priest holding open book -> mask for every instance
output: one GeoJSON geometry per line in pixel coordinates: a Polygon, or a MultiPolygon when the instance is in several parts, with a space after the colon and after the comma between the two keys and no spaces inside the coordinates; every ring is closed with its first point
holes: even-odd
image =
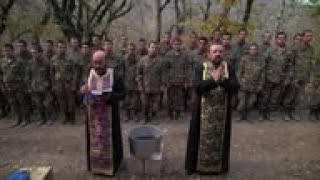
{"type": "Polygon", "coordinates": [[[119,167],[123,157],[122,137],[120,124],[119,101],[124,99],[125,95],[125,89],[124,84],[121,78],[119,78],[113,68],[108,68],[106,58],[105,52],[101,51],[97,51],[93,54],[92,61],[92,67],[89,72],[89,76],[85,79],[85,83],[81,88],[81,92],[85,95],[84,100],[87,107],[88,119],[86,128],[87,130],[87,152],[88,168],[92,173],[113,176],[119,167]]]}

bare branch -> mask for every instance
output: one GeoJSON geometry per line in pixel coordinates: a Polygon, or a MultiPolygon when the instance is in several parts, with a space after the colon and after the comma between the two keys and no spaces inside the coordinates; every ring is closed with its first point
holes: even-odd
{"type": "Polygon", "coordinates": [[[165,0],[165,1],[160,7],[160,12],[162,12],[165,8],[171,1],[172,0],[165,0]]]}

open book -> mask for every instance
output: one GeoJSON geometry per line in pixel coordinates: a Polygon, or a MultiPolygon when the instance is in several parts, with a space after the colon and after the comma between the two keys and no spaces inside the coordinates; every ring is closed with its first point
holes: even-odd
{"type": "Polygon", "coordinates": [[[101,95],[105,92],[112,92],[112,88],[114,83],[114,70],[110,68],[108,68],[103,76],[99,76],[94,69],[92,69],[90,70],[90,74],[88,80],[88,84],[91,94],[96,95],[101,95]]]}

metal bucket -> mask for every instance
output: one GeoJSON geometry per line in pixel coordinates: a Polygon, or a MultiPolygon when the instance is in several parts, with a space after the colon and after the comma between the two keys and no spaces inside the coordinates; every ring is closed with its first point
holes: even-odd
{"type": "Polygon", "coordinates": [[[162,137],[162,133],[160,129],[153,126],[142,126],[135,128],[131,131],[129,135],[130,153],[139,159],[146,160],[151,159],[152,155],[156,154],[160,154],[161,150],[162,137]]]}

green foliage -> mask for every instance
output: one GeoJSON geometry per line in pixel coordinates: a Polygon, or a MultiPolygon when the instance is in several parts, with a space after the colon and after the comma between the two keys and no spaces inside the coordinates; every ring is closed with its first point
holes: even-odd
{"type": "Polygon", "coordinates": [[[240,0],[217,0],[215,1],[225,7],[232,7],[238,5],[240,2],[240,0]]]}
{"type": "MultiPolygon", "coordinates": [[[[223,31],[227,31],[233,34],[237,33],[239,29],[243,28],[244,26],[242,23],[228,19],[225,18],[219,15],[215,15],[210,17],[206,21],[198,20],[194,20],[186,22],[185,25],[188,26],[201,34],[205,36],[210,36],[213,30],[217,29],[218,28],[222,30],[223,31]]],[[[247,30],[252,31],[250,30],[255,30],[257,27],[261,25],[259,22],[254,22],[246,25],[247,30]]]]}

